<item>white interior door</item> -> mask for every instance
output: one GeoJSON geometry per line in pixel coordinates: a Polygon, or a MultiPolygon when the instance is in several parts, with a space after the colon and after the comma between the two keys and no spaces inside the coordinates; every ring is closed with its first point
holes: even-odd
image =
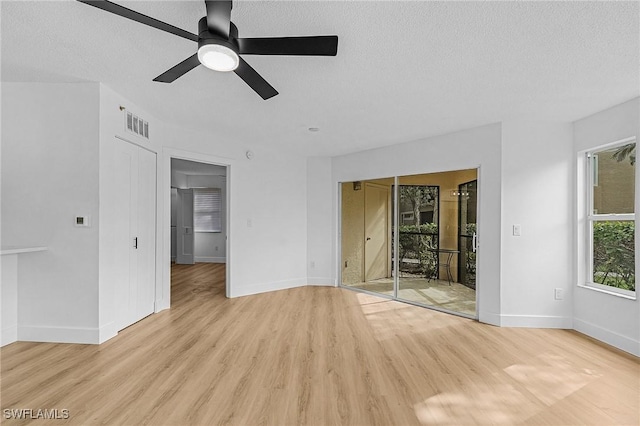
{"type": "Polygon", "coordinates": [[[156,177],[156,155],[132,144],[116,139],[115,144],[115,197],[114,216],[116,223],[114,266],[116,316],[117,328],[120,330],[140,320],[153,312],[155,296],[155,259],[156,177]]]}
{"type": "Polygon", "coordinates": [[[137,291],[135,297],[135,305],[136,317],[134,322],[154,313],[155,287],[156,207],[156,154],[139,148],[138,169],[138,185],[137,204],[138,210],[137,223],[137,246],[136,250],[137,258],[137,291]]]}
{"type": "Polygon", "coordinates": [[[194,235],[194,198],[193,189],[177,189],[177,221],[176,225],[177,231],[177,243],[176,264],[195,264],[194,248],[195,244],[194,235]]]}
{"type": "Polygon", "coordinates": [[[115,302],[117,329],[120,330],[131,324],[133,305],[131,294],[131,289],[137,287],[136,255],[135,251],[135,238],[137,231],[137,181],[138,177],[137,168],[137,150],[135,146],[119,140],[115,140],[115,211],[116,227],[114,260],[115,264],[115,302]]]}

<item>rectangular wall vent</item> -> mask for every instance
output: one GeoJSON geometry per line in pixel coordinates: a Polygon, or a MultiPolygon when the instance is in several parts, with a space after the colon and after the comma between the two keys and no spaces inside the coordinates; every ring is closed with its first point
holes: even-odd
{"type": "Polygon", "coordinates": [[[149,123],[136,115],[129,111],[126,111],[125,116],[125,129],[128,133],[132,133],[139,136],[144,138],[149,139],[149,123]]]}

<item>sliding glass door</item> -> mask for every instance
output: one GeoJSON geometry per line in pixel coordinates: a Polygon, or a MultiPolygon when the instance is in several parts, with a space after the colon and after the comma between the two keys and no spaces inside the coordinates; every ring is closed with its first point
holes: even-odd
{"type": "Polygon", "coordinates": [[[475,265],[477,193],[477,169],[384,178],[366,181],[341,183],[341,249],[342,253],[341,286],[373,293],[398,300],[474,318],[476,317],[476,292],[475,265]]]}
{"type": "Polygon", "coordinates": [[[409,179],[399,177],[397,210],[399,214],[397,227],[398,231],[398,298],[420,303],[425,303],[424,295],[421,291],[428,279],[438,279],[437,258],[439,243],[439,186],[414,183],[409,179]]]}

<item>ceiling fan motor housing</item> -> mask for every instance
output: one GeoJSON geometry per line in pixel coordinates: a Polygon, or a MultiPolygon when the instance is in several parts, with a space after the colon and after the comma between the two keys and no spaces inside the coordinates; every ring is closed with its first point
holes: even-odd
{"type": "Polygon", "coordinates": [[[229,35],[228,39],[221,35],[214,33],[209,30],[206,17],[204,17],[199,20],[198,26],[199,30],[198,35],[198,48],[210,44],[215,44],[224,46],[232,50],[237,54],[239,54],[239,49],[237,40],[238,32],[236,25],[230,22],[229,35]]]}

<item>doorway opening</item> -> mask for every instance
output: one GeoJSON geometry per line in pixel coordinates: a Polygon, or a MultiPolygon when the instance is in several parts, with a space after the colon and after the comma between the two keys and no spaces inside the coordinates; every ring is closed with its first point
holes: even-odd
{"type": "Polygon", "coordinates": [[[228,192],[227,178],[229,166],[176,158],[171,158],[171,218],[170,222],[171,244],[171,302],[189,297],[207,295],[224,297],[227,293],[227,242],[228,222],[227,218],[228,192]]]}
{"type": "Polygon", "coordinates": [[[478,187],[477,183],[478,173],[477,168],[444,172],[374,179],[365,181],[345,182],[341,184],[341,286],[471,318],[477,318],[476,276],[478,187]]]}

